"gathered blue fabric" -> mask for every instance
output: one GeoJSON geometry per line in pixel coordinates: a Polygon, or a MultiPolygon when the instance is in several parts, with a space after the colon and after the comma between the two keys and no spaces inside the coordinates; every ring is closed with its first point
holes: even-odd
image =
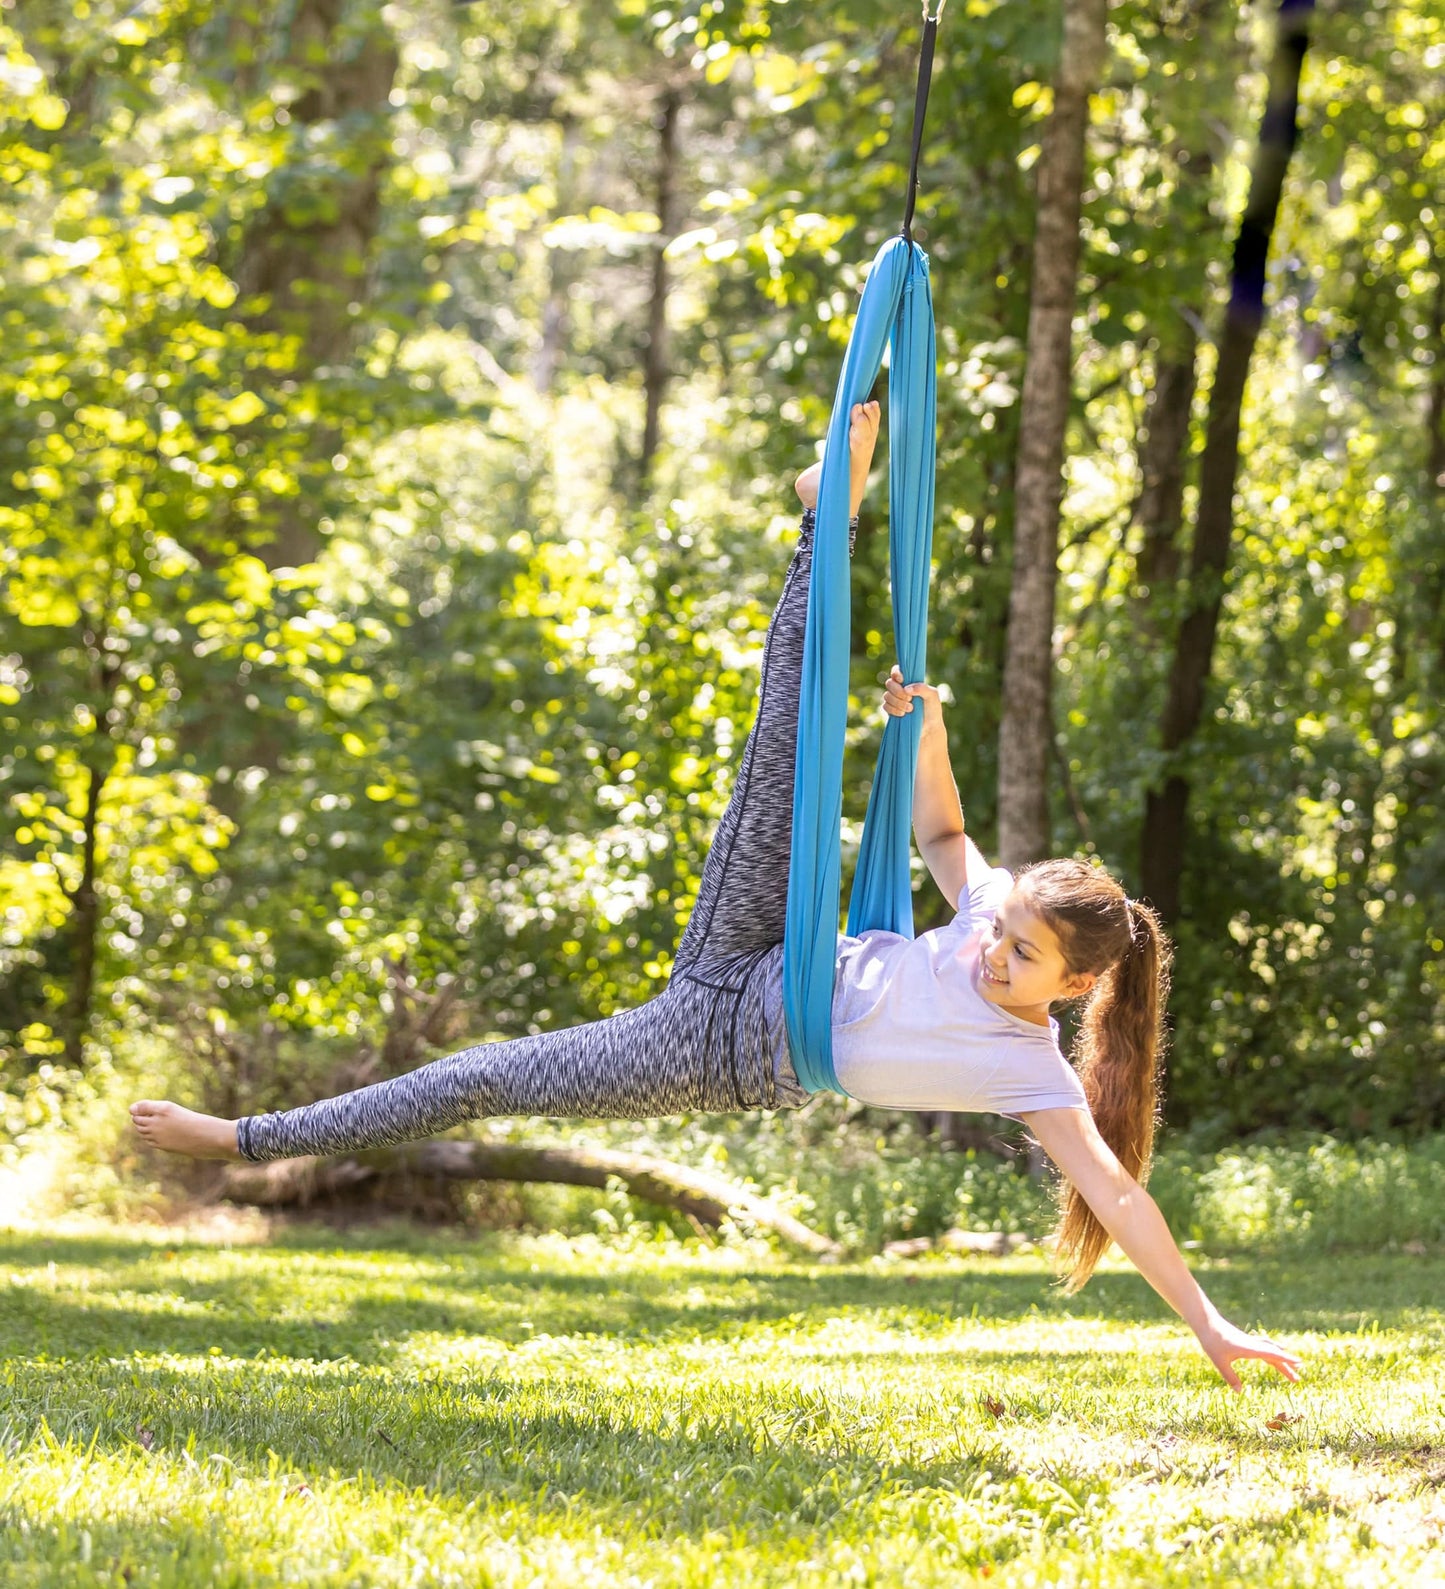
{"type": "MultiPolygon", "coordinates": [[[[849,436],[852,405],[865,401],[889,347],[890,566],[897,659],[907,681],[924,679],[934,497],[936,402],[935,332],[927,255],[909,239],[899,235],[880,248],[867,278],[835,395],[819,488],[800,701],[784,960],[784,1001],[790,1056],[800,1083],[811,1092],[841,1091],[833,1065],[831,1020],[841,889],[842,775],[850,674],[849,436]]],[[[923,713],[917,712],[888,719],[868,805],[846,927],[852,935],[874,928],[913,936],[909,865],[912,796],[923,713]]]]}

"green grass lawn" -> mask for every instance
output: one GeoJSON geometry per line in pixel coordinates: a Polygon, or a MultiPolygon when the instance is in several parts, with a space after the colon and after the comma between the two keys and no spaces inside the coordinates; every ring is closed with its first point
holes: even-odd
{"type": "Polygon", "coordinates": [[[0,1234],[0,1585],[541,1585],[872,1584],[1418,1586],[1445,1582],[1445,1345],[1439,1312],[1445,1260],[1386,1256],[1201,1264],[1206,1288],[1236,1322],[1261,1325],[1306,1354],[1306,1378],[1297,1388],[1254,1368],[1244,1395],[1230,1395],[1182,1328],[1131,1272],[1105,1271],[1076,1299],[1062,1297],[1037,1259],[804,1268],[748,1250],[629,1252],[586,1241],[420,1236],[390,1229],[350,1235],[295,1229],[261,1246],[137,1234],[0,1234]]]}

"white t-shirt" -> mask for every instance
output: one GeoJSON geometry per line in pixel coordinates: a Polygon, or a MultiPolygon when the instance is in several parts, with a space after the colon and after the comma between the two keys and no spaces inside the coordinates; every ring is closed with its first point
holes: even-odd
{"type": "Polygon", "coordinates": [[[988,1001],[977,988],[983,933],[1013,885],[1012,875],[998,867],[965,891],[953,922],[913,939],[878,930],[840,939],[833,1005],[833,1057],[838,1084],[852,1097],[872,1105],[909,1110],[987,1112],[1011,1116],[1048,1108],[1088,1108],[1081,1082],[1059,1048],[1057,1021],[1041,1027],[988,1001]]]}

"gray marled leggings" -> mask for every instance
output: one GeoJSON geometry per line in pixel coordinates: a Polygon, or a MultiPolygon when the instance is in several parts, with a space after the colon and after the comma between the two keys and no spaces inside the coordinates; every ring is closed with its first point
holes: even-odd
{"type": "Polygon", "coordinates": [[[787,1059],[781,1000],[781,968],[791,834],[797,716],[811,558],[811,514],[806,514],[798,550],[788,570],[765,645],[758,713],[739,767],[730,803],[716,831],[692,915],[680,943],[667,990],[642,1007],[579,1028],[475,1046],[385,1082],[292,1110],[241,1119],[237,1135],[242,1156],[255,1161],[352,1151],[428,1136],[475,1117],[519,1116],[644,1118],[687,1111],[726,1111],[797,1106],[806,1099],[787,1059]]]}

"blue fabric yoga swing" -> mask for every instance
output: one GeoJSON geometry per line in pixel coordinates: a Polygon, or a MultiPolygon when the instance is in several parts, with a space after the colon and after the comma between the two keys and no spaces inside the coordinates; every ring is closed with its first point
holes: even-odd
{"type": "MultiPolygon", "coordinates": [[[[850,622],[848,529],[850,411],[868,396],[889,343],[890,569],[898,663],[909,681],[925,678],[927,616],[934,502],[936,374],[934,323],[927,256],[906,234],[890,239],[878,252],[867,279],[836,392],[819,488],[800,701],[784,958],[784,998],[790,1054],[800,1083],[810,1091],[841,1091],[832,1063],[831,1020],[839,919],[842,770],[849,684],[850,622]]],[[[887,720],[866,816],[847,924],[852,935],[873,928],[913,936],[909,864],[912,797],[922,713],[887,720]]]]}
{"type": "MultiPolygon", "coordinates": [[[[925,0],[908,189],[902,231],[879,249],[867,278],[835,395],[818,495],[800,700],[784,956],[784,1002],[790,1055],[800,1083],[811,1092],[841,1091],[833,1064],[831,1016],[839,921],[842,770],[848,696],[850,633],[848,526],[850,412],[869,393],[889,344],[890,569],[897,660],[908,681],[924,679],[934,496],[936,401],[935,329],[927,257],[911,237],[920,151],[938,24],[945,0],[931,17],[925,0]]],[[[912,795],[923,714],[916,711],[887,722],[866,815],[847,923],[849,934],[877,928],[913,937],[909,864],[912,795]]]]}

